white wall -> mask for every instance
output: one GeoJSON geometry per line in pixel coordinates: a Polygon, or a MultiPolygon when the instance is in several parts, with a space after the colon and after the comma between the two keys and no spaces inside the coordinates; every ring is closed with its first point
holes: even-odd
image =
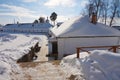
{"type": "Polygon", "coordinates": [[[117,37],[98,37],[100,38],[96,37],[98,38],[59,38],[58,41],[58,48],[59,58],[62,58],[63,54],[71,54],[76,53],[76,47],[81,47],[96,46],[107,46],[118,45],[119,43],[119,38],[117,37]]]}

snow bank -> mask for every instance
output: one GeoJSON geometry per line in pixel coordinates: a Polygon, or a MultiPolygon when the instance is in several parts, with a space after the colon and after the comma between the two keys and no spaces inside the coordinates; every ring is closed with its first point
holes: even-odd
{"type": "Polygon", "coordinates": [[[1,33],[0,36],[0,80],[7,80],[5,79],[9,80],[13,79],[15,80],[17,79],[15,75],[18,74],[20,74],[21,70],[19,67],[20,66],[16,64],[16,62],[19,58],[25,54],[27,54],[30,48],[30,47],[34,46],[38,41],[40,46],[42,41],[42,40],[40,39],[44,37],[42,35],[38,35],[22,34],[15,34],[5,33],[1,33]]]}
{"type": "MultiPolygon", "coordinates": [[[[73,74],[78,76],[77,78],[81,80],[120,80],[120,54],[114,53],[108,51],[102,50],[93,50],[95,51],[91,51],[91,54],[83,57],[79,59],[76,58],[76,54],[69,56],[68,56],[64,58],[63,59],[61,63],[61,65],[65,71],[69,73],[69,74],[73,74]]],[[[79,53],[82,55],[86,54],[85,52],[83,53],[79,53]]]]}

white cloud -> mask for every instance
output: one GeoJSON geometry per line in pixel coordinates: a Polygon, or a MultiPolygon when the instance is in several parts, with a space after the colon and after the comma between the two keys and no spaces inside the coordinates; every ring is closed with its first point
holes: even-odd
{"type": "Polygon", "coordinates": [[[62,6],[65,7],[74,7],[76,4],[75,0],[50,0],[46,2],[45,1],[44,5],[50,7],[62,6]]]}
{"type": "Polygon", "coordinates": [[[81,0],[80,6],[84,8],[88,3],[88,0],[83,0],[82,2],[81,0]]]}
{"type": "Polygon", "coordinates": [[[57,20],[55,21],[59,22],[63,22],[68,20],[72,18],[74,16],[72,15],[66,15],[68,16],[62,15],[58,15],[57,18],[57,20]]]}
{"type": "Polygon", "coordinates": [[[63,22],[69,19],[68,17],[62,15],[58,15],[60,16],[57,16],[57,21],[59,22],[63,22]]]}
{"type": "Polygon", "coordinates": [[[34,13],[34,11],[32,11],[26,8],[17,6],[4,4],[1,4],[0,6],[6,8],[10,9],[11,11],[23,13],[23,12],[27,13],[25,12],[30,13],[34,13]]]}
{"type": "Polygon", "coordinates": [[[37,2],[39,0],[23,0],[23,2],[37,2]]]}
{"type": "Polygon", "coordinates": [[[6,15],[10,16],[23,17],[31,18],[35,18],[38,17],[32,14],[36,12],[29,10],[29,9],[17,6],[9,5],[5,4],[1,4],[0,6],[5,8],[9,9],[10,12],[4,12],[6,13],[2,12],[4,13],[0,13],[0,15],[6,15]]]}
{"type": "Polygon", "coordinates": [[[38,18],[38,16],[32,15],[28,13],[21,13],[23,14],[19,13],[0,13],[0,15],[4,15],[11,16],[15,16],[21,18],[19,17],[31,18],[38,18]]]}

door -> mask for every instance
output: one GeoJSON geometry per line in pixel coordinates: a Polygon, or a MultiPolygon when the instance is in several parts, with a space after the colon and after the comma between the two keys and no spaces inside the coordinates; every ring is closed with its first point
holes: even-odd
{"type": "Polygon", "coordinates": [[[53,42],[52,45],[52,52],[53,54],[57,54],[58,52],[58,46],[57,42],[53,42]]]}

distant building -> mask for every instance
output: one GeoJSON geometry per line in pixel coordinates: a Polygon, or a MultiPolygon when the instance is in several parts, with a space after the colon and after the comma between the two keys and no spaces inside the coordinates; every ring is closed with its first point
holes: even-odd
{"type": "Polygon", "coordinates": [[[48,22],[43,22],[45,23],[24,23],[12,24],[8,24],[3,27],[3,31],[8,32],[35,32],[44,33],[48,33],[49,32],[49,28],[53,26],[48,22]]]}

